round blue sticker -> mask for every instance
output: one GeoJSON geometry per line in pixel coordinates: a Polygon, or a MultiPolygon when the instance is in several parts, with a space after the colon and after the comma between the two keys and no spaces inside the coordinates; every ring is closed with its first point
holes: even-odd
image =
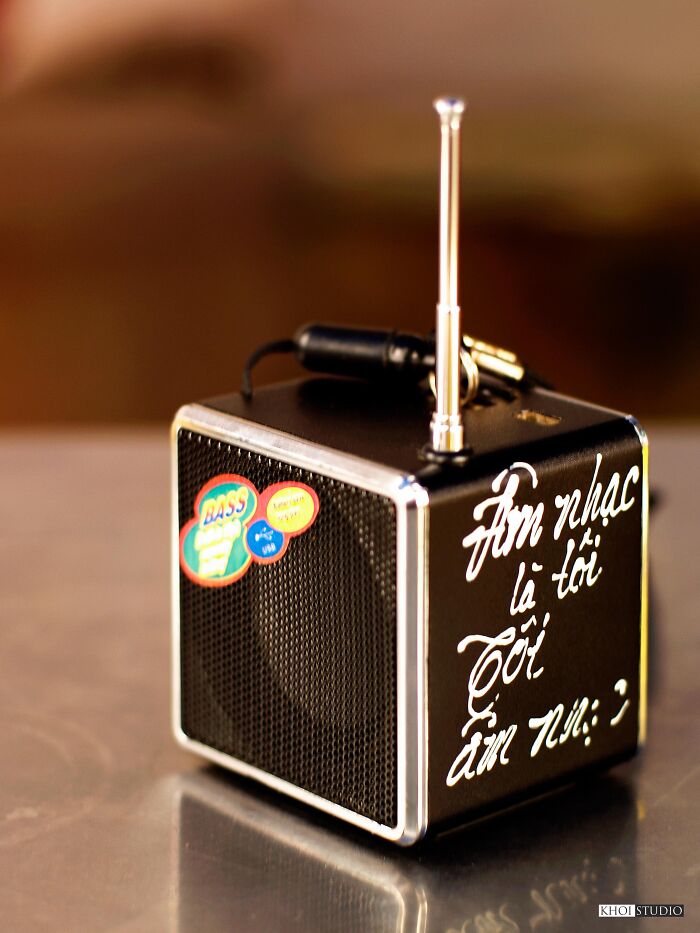
{"type": "Polygon", "coordinates": [[[285,533],[271,527],[265,519],[258,519],[250,525],[247,532],[246,543],[252,555],[260,561],[273,561],[280,557],[285,547],[285,533]]]}

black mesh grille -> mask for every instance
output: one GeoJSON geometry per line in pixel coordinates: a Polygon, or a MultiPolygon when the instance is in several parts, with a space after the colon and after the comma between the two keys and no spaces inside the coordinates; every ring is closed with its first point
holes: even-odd
{"type": "Polygon", "coordinates": [[[385,825],[396,826],[396,511],[392,501],[353,486],[181,429],[178,438],[180,528],[192,517],[195,497],[204,484],[220,473],[240,473],[262,491],[271,484],[293,479],[311,486],[319,497],[319,514],[310,529],[292,540],[284,557],[272,565],[251,565],[245,576],[228,586],[213,588],[199,586],[180,573],[182,725],[187,735],[385,825]]]}

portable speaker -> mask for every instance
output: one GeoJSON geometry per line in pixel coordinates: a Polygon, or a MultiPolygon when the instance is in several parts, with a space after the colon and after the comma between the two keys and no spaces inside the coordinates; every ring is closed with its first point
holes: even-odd
{"type": "Polygon", "coordinates": [[[441,286],[435,339],[328,327],[307,327],[292,345],[306,368],[344,374],[319,376],[185,406],[173,424],[173,562],[174,730],[183,747],[399,844],[411,845],[431,829],[475,818],[572,779],[576,774],[630,757],[643,737],[645,728],[647,460],[645,435],[634,419],[562,396],[538,384],[512,354],[463,337],[455,292],[460,102],[439,101],[442,130],[441,286]]]}

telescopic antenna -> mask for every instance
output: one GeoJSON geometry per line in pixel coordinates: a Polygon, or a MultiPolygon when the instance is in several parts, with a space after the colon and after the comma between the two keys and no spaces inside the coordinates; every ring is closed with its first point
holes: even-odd
{"type": "Polygon", "coordinates": [[[431,420],[431,446],[434,453],[447,455],[464,452],[464,435],[461,407],[461,360],[460,353],[462,345],[461,312],[458,300],[458,261],[460,182],[460,131],[465,102],[460,98],[444,97],[436,100],[433,105],[439,116],[441,133],[440,178],[440,213],[439,300],[437,305],[435,345],[436,349],[436,408],[431,420]]]}

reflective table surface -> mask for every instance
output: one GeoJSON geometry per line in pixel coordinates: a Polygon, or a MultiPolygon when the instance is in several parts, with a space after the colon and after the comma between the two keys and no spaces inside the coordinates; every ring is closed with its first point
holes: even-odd
{"type": "MultiPolygon", "coordinates": [[[[538,930],[588,931],[599,924],[598,903],[685,903],[686,915],[672,929],[700,930],[698,815],[700,800],[699,738],[700,594],[696,538],[700,515],[696,486],[700,456],[700,430],[660,428],[650,432],[652,484],[658,499],[651,521],[652,592],[650,729],[647,749],[635,761],[555,795],[409,851],[396,850],[200,763],[174,746],[169,730],[168,447],[164,431],[5,434],[0,440],[0,609],[0,701],[3,716],[0,758],[0,930],[23,931],[358,931],[485,933],[538,930]]],[[[614,930],[665,929],[671,920],[617,920],[614,930]]]]}

